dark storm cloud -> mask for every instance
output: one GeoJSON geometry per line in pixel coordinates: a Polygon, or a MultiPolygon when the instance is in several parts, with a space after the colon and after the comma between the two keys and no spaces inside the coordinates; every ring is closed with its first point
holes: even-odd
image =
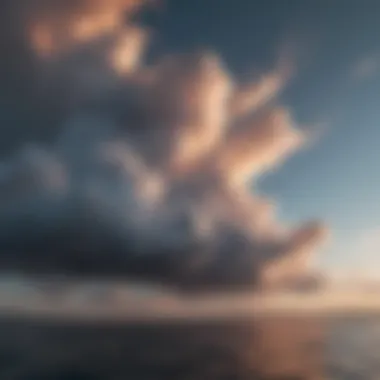
{"type": "Polygon", "coordinates": [[[130,277],[198,288],[244,288],[257,284],[269,260],[271,272],[289,273],[288,265],[282,265],[284,257],[290,261],[311,250],[324,236],[324,228],[318,223],[302,226],[297,231],[286,231],[276,222],[272,203],[249,192],[247,182],[279,163],[305,140],[286,109],[265,107],[283,86],[284,78],[281,70],[265,77],[259,83],[239,88],[216,55],[206,52],[165,57],[152,66],[144,65],[143,52],[149,35],[130,21],[129,17],[143,1],[92,1],[43,1],[7,3],[4,19],[13,20],[3,25],[2,47],[6,57],[0,68],[1,90],[0,114],[3,120],[3,160],[0,169],[0,234],[1,264],[4,269],[18,269],[34,273],[57,273],[130,277]]]}

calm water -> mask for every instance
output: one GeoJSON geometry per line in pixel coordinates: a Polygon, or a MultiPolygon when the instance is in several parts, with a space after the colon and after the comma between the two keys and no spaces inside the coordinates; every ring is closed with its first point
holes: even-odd
{"type": "Polygon", "coordinates": [[[332,322],[313,319],[312,318],[273,318],[257,321],[171,323],[151,325],[132,324],[124,325],[87,325],[38,322],[20,318],[2,318],[0,333],[0,379],[19,380],[41,380],[108,379],[112,380],[137,379],[279,379],[380,379],[380,320],[369,319],[343,320],[332,322]]]}

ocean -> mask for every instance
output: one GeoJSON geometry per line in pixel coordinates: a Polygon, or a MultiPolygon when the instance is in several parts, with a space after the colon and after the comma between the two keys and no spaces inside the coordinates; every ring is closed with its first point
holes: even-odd
{"type": "Polygon", "coordinates": [[[292,316],[281,317],[273,316],[248,319],[210,320],[143,322],[96,322],[51,320],[21,316],[7,316],[1,317],[0,332],[0,379],[13,380],[139,380],[184,379],[188,380],[235,379],[289,379],[353,379],[372,380],[380,378],[380,318],[351,317],[335,319],[292,316]]]}

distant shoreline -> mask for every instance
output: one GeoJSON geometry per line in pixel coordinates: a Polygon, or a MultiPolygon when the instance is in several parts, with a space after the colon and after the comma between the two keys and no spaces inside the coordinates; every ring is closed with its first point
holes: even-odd
{"type": "Polygon", "coordinates": [[[206,321],[250,319],[266,317],[295,317],[342,318],[380,317],[380,296],[372,295],[353,294],[347,295],[328,295],[324,294],[302,295],[289,295],[248,296],[226,297],[174,297],[156,296],[148,297],[128,296],[122,300],[84,301],[69,299],[65,302],[39,298],[0,298],[0,318],[9,317],[17,317],[57,321],[117,323],[122,322],[139,323],[189,321],[206,321]]]}

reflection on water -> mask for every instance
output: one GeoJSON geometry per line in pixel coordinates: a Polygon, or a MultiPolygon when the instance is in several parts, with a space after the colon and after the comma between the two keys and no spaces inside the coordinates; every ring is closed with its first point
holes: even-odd
{"type": "Polygon", "coordinates": [[[256,352],[259,371],[265,378],[286,378],[290,377],[306,379],[315,379],[323,377],[326,339],[326,330],[324,321],[315,319],[295,318],[269,318],[257,324],[258,333],[256,345],[256,352]]]}
{"type": "Polygon", "coordinates": [[[374,380],[380,378],[380,319],[369,318],[353,319],[336,322],[330,329],[329,343],[326,355],[327,361],[327,367],[330,378],[341,380],[361,379],[366,380],[374,380]]]}
{"type": "Polygon", "coordinates": [[[0,379],[19,380],[68,380],[105,379],[109,380],[140,379],[148,380],[173,379],[313,379],[375,379],[380,373],[380,323],[375,321],[348,321],[330,322],[308,318],[286,317],[252,321],[172,323],[149,325],[138,324],[116,325],[98,325],[38,322],[24,319],[2,318],[0,330],[0,379]]]}

